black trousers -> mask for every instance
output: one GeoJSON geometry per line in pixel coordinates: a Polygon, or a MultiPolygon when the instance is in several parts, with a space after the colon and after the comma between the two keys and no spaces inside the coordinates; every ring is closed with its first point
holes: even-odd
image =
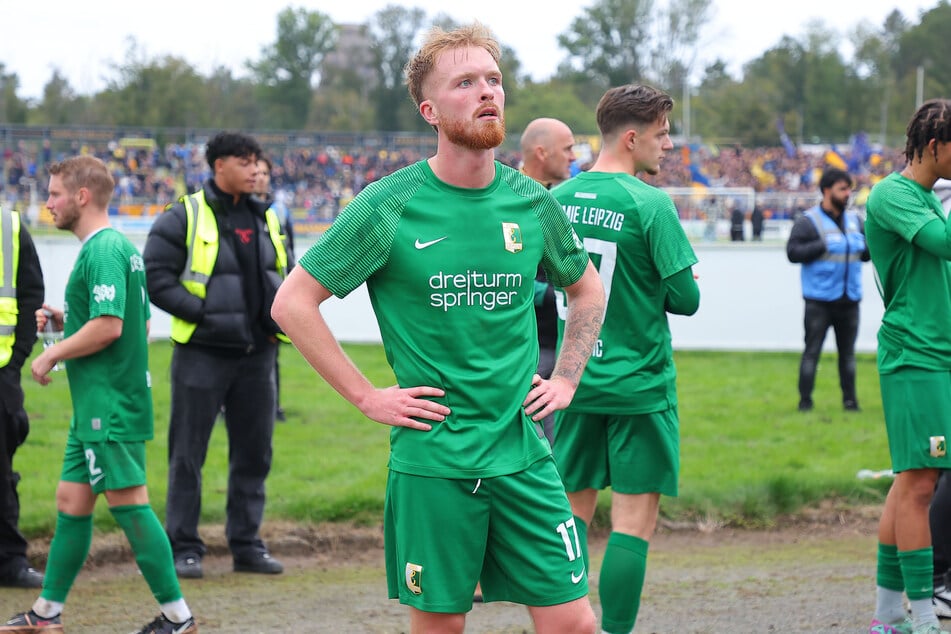
{"type": "Polygon", "coordinates": [[[934,579],[935,587],[948,585],[951,581],[951,471],[944,470],[941,473],[936,486],[929,513],[929,520],[933,545],[934,579]]]}
{"type": "Polygon", "coordinates": [[[169,462],[166,528],[176,559],[191,555],[202,557],[207,552],[198,530],[201,507],[202,471],[212,430],[223,405],[228,438],[229,460],[225,532],[232,554],[239,558],[247,558],[267,550],[259,534],[265,508],[265,481],[272,464],[272,441],[275,412],[275,381],[274,376],[276,348],[275,344],[243,357],[226,356],[204,349],[178,344],[173,351],[171,367],[171,406],[168,449],[169,462]]]}
{"type": "Polygon", "coordinates": [[[805,348],[801,359],[799,377],[799,386],[800,399],[804,401],[811,400],[819,358],[828,328],[833,327],[838,353],[838,369],[843,402],[856,401],[855,376],[855,347],[859,323],[859,302],[826,302],[806,299],[804,316],[805,348]]]}
{"type": "Polygon", "coordinates": [[[26,439],[29,429],[29,421],[23,406],[23,394],[18,374],[4,367],[0,372],[0,578],[15,573],[21,568],[27,565],[26,554],[28,543],[18,528],[20,508],[17,486],[21,475],[13,470],[13,458],[17,449],[26,439]]]}

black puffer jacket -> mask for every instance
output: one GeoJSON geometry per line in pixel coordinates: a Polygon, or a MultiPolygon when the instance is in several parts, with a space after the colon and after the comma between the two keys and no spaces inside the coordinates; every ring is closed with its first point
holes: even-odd
{"type": "Polygon", "coordinates": [[[186,244],[187,222],[184,204],[180,201],[172,205],[156,219],[149,233],[143,255],[146,267],[148,290],[153,304],[173,316],[198,325],[188,344],[250,352],[272,339],[280,330],[270,316],[271,303],[282,280],[277,270],[275,249],[271,241],[265,219],[266,205],[244,194],[238,204],[248,206],[256,222],[257,270],[245,277],[234,248],[234,236],[228,218],[228,206],[210,179],[203,187],[206,199],[215,214],[219,229],[219,249],[215,265],[206,289],[204,300],[189,292],[180,281],[188,256],[186,244]],[[260,285],[249,292],[250,284],[260,285]]]}

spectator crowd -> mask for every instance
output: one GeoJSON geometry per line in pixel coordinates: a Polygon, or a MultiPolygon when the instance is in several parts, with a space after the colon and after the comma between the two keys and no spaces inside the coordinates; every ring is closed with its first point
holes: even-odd
{"type": "MultiPolygon", "coordinates": [[[[702,195],[710,188],[747,188],[757,193],[756,205],[765,209],[767,218],[791,217],[814,202],[818,175],[827,166],[848,169],[855,181],[855,204],[862,206],[870,186],[902,164],[901,151],[886,149],[855,157],[854,147],[842,152],[828,146],[748,148],[737,146],[686,145],[666,159],[659,175],[645,178],[650,184],[665,188],[690,188],[695,204],[682,204],[676,195],[683,218],[707,217],[712,203],[702,195]]],[[[2,160],[2,184],[0,202],[13,208],[25,208],[32,196],[41,206],[46,197],[46,166],[68,155],[87,154],[103,159],[117,183],[113,199],[113,212],[125,205],[150,205],[159,209],[198,188],[209,175],[204,156],[204,143],[171,143],[161,146],[150,139],[117,139],[97,144],[75,142],[57,151],[48,141],[19,140],[0,145],[2,160]]],[[[366,185],[426,156],[426,150],[327,146],[319,147],[289,147],[268,149],[273,164],[272,185],[277,201],[291,209],[296,222],[327,223],[366,185]]],[[[521,165],[521,155],[516,151],[499,151],[499,160],[516,168],[521,165]]],[[[590,164],[575,164],[572,172],[584,171],[590,164]]],[[[752,213],[751,206],[742,211],[752,213]]]]}

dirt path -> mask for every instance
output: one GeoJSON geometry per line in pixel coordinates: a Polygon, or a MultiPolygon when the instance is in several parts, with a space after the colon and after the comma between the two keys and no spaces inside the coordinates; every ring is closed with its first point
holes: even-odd
{"type": "MultiPolygon", "coordinates": [[[[874,599],[875,508],[842,515],[828,512],[781,522],[780,529],[757,531],[723,529],[661,530],[651,544],[648,575],[636,632],[657,634],[727,632],[758,634],[769,632],[859,632],[868,626],[874,599]]],[[[185,595],[197,615],[202,633],[309,632],[391,634],[409,631],[407,609],[386,598],[381,530],[338,526],[307,527],[269,525],[268,543],[287,568],[283,576],[234,575],[218,529],[207,532],[214,555],[205,559],[205,579],[183,581],[185,595]]],[[[128,632],[150,620],[158,612],[145,584],[119,538],[96,539],[92,558],[97,564],[82,571],[64,614],[68,634],[128,632]]],[[[507,604],[476,605],[467,620],[467,633],[517,633],[534,631],[524,607],[507,604]]],[[[5,589],[0,594],[0,616],[29,608],[36,591],[5,589]]],[[[604,546],[603,534],[592,545],[593,569],[597,571],[604,546]]],[[[597,577],[593,577],[591,598],[598,612],[597,577]]]]}

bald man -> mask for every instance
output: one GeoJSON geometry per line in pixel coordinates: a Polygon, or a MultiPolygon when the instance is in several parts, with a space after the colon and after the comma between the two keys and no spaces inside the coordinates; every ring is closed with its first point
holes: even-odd
{"type": "MultiPolygon", "coordinates": [[[[539,118],[530,122],[521,136],[521,148],[523,160],[522,172],[550,188],[570,178],[570,165],[575,159],[573,151],[574,137],[569,127],[560,120],[551,118],[539,118]]],[[[548,281],[544,271],[539,266],[535,281],[535,306],[539,346],[538,374],[543,378],[549,378],[553,369],[556,356],[557,322],[554,288],[548,281]]],[[[554,416],[549,414],[541,422],[542,430],[549,443],[553,442],[554,416]]]]}
{"type": "Polygon", "coordinates": [[[521,138],[521,149],[523,160],[522,172],[550,188],[570,178],[570,165],[575,159],[573,148],[575,142],[571,129],[560,120],[552,118],[539,118],[530,122],[526,127],[521,138]]]}

